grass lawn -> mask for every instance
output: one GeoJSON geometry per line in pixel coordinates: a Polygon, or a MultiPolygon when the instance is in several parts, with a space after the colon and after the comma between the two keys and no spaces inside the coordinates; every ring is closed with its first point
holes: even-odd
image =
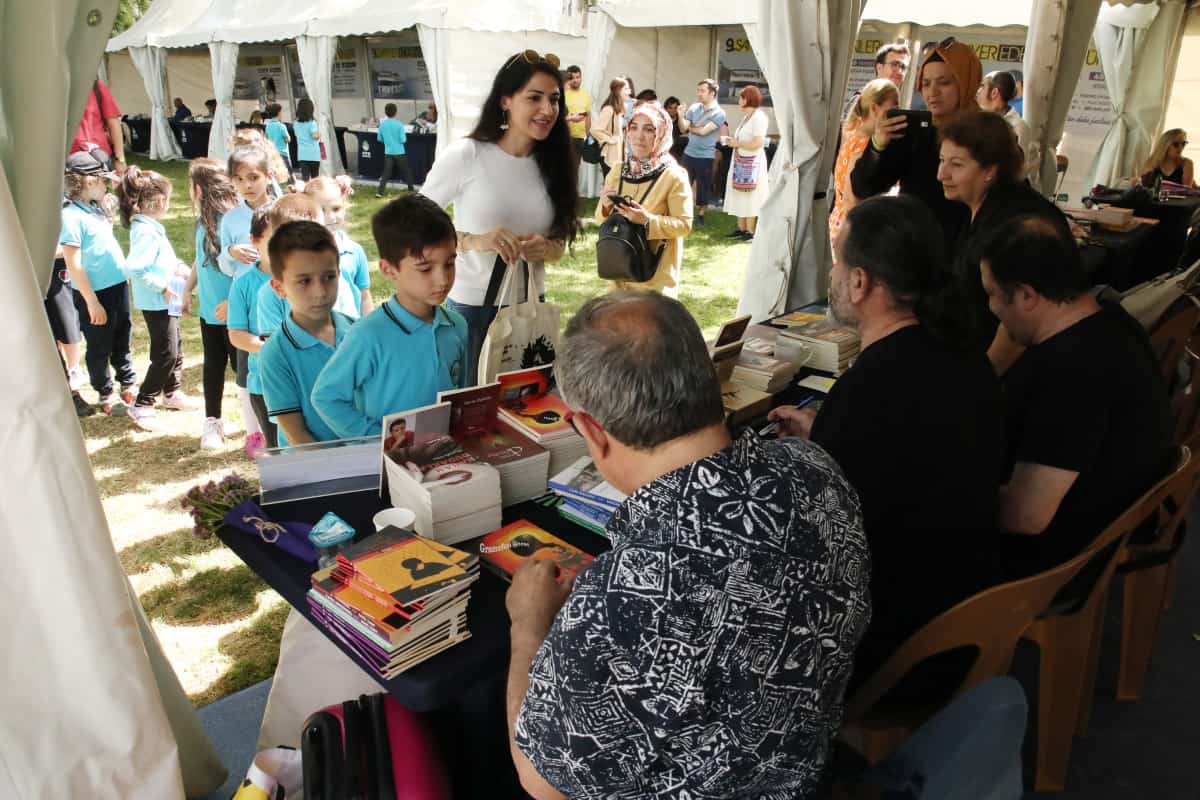
{"type": "MultiPolygon", "coordinates": [[[[118,555],[187,693],[200,706],[272,675],[287,605],[216,540],[199,540],[191,534],[191,520],[177,502],[189,487],[234,472],[255,480],[255,470],[242,451],[244,429],[232,375],[223,394],[227,447],[219,452],[198,450],[202,411],[160,413],[161,431],[139,432],[128,418],[97,415],[80,421],[118,555]]],[[[695,316],[707,336],[735,313],[749,247],[724,238],[734,229],[734,220],[718,211],[708,211],[706,227],[695,230],[686,242],[681,299],[695,316]]],[[[596,226],[590,223],[563,262],[548,266],[547,300],[562,306],[564,323],[585,300],[608,290],[595,273],[594,252],[596,226]]],[[[170,216],[162,221],[181,260],[192,262],[195,218],[189,206],[186,178],[187,162],[152,162],[134,157],[132,162],[165,174],[174,185],[170,216]]],[[[352,200],[348,231],[365,249],[374,269],[378,254],[370,233],[370,217],[381,204],[370,187],[359,186],[352,200]]],[[[202,355],[198,321],[189,317],[183,321],[185,391],[200,400],[202,355]]],[[[148,363],[146,328],[135,310],[134,355],[140,378],[148,363]]],[[[389,295],[390,286],[375,269],[372,288],[377,303],[389,295]]],[[[589,222],[596,201],[585,201],[580,213],[589,222]]],[[[118,238],[127,250],[128,232],[118,226],[118,238]]],[[[90,402],[96,399],[89,386],[82,393],[90,402]]]]}

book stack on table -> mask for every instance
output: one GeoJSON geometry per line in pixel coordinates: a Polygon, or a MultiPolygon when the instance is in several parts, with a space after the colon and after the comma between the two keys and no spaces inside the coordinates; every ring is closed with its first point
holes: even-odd
{"type": "Polygon", "coordinates": [[[582,527],[600,535],[605,535],[605,528],[612,515],[626,498],[624,494],[603,479],[589,456],[584,456],[549,480],[549,488],[561,498],[557,511],[563,516],[582,527]]]}
{"type": "Polygon", "coordinates": [[[569,410],[563,400],[554,391],[553,364],[539,367],[499,374],[496,379],[500,385],[500,397],[499,416],[520,433],[547,449],[550,453],[549,474],[556,474],[587,454],[586,444],[566,420],[569,410]]]}
{"type": "Polygon", "coordinates": [[[315,572],[306,599],[316,621],[358,656],[362,663],[383,679],[391,678],[471,636],[466,622],[470,588],[480,575],[478,556],[391,526],[341,551],[335,565],[315,572]]]}
{"type": "Polygon", "coordinates": [[[831,319],[822,318],[790,326],[780,331],[775,343],[775,358],[788,361],[813,369],[839,375],[845,371],[859,352],[861,341],[857,332],[831,319]]]}

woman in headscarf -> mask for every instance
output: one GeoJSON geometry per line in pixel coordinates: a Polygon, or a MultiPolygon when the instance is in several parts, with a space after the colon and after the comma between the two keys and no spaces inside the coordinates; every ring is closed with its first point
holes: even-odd
{"type": "Polygon", "coordinates": [[[693,198],[687,173],[670,154],[673,121],[658,102],[643,102],[634,107],[625,133],[631,155],[619,166],[608,174],[596,213],[597,221],[601,222],[616,211],[634,223],[645,225],[650,247],[660,247],[656,272],[649,280],[641,283],[613,282],[617,288],[633,288],[652,289],[672,297],[677,296],[682,261],[683,241],[692,228],[693,198]],[[613,197],[625,198],[623,203],[613,203],[613,197]]]}
{"type": "Polygon", "coordinates": [[[901,194],[912,194],[925,203],[941,223],[948,247],[953,246],[960,232],[969,223],[969,213],[964,205],[946,198],[938,178],[939,156],[938,127],[959,111],[977,110],[975,96],[982,79],[981,63],[973,48],[950,37],[936,45],[921,64],[916,83],[932,117],[932,125],[927,127],[909,126],[904,116],[885,117],[876,127],[869,142],[851,173],[851,186],[855,197],[864,198],[885,192],[898,182],[901,194]]]}

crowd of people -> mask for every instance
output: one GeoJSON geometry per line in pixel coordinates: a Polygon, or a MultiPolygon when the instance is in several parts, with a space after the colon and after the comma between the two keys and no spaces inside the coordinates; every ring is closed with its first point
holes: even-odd
{"type": "MultiPolygon", "coordinates": [[[[973,48],[949,38],[927,49],[916,82],[929,118],[893,114],[910,55],[902,45],[879,50],[877,76],[850,105],[837,163],[829,302],[833,318],[858,330],[862,350],[819,409],[776,408],[780,438],[732,437],[724,422],[720,382],[696,322],[674,297],[682,279],[683,239],[703,218],[718,143],[732,148],[724,205],[748,239],[766,190],[765,121],[757,88],[739,92],[743,120],[727,134],[715,82],[702,80],[693,105],[635,94],[631,80],[617,77],[595,116],[577,68],[527,50],[499,68],[473,131],[440,154],[422,189],[387,202],[371,220],[390,297],[373,309],[366,254],[345,232],[348,186],[298,165],[309,179],[284,193],[277,167],[288,143],[270,129],[237,145],[227,163],[197,158],[188,171],[196,217],[194,269],[179,261],[162,228],[171,185],[159,174],[131,166],[118,181],[119,217],[131,230],[130,253],[124,257],[112,233],[109,163],[88,147],[68,157],[61,243],[91,382],[107,412],[124,400],[136,424],[153,428],[156,406],[185,409],[194,403],[180,389],[180,319],[198,286],[204,361],[205,448],[221,445],[224,378],[235,371],[250,449],[380,433],[383,415],[435,402],[438,391],[471,385],[504,271],[524,264],[533,293],[545,294],[545,263],[559,259],[580,233],[576,177],[589,136],[601,145],[605,184],[596,219],[621,214],[663,245],[654,277],[589,301],[571,318],[554,369],[572,421],[602,475],[629,497],[607,527],[613,546],[572,584],[559,583],[552,563],[534,561],[516,573],[507,600],[513,631],[507,695],[513,760],[533,797],[811,796],[822,782],[845,697],[921,626],[976,591],[1068,561],[1169,467],[1174,456],[1166,387],[1144,330],[1118,307],[1096,301],[1067,219],[1026,182],[1014,76],[983,72],[973,48]],[[150,335],[151,366],[139,387],[130,354],[129,281],[150,335]],[[681,161],[673,151],[678,134],[688,137],[681,161]]],[[[343,659],[319,634],[289,621],[280,662],[280,677],[343,659]]],[[[1183,132],[1170,132],[1148,168],[1187,181],[1183,132]]],[[[301,721],[269,706],[265,742],[293,739],[301,721]]],[[[324,673],[314,684],[334,702],[358,689],[324,673]]],[[[309,103],[292,131],[308,148],[319,140],[309,103]]],[[[380,138],[394,151],[404,139],[384,128],[380,138]]],[[[309,692],[302,715],[325,700],[309,692]]]]}

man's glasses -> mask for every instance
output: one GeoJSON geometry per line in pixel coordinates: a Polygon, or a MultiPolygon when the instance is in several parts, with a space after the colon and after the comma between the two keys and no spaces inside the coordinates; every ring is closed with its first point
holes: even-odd
{"type": "Polygon", "coordinates": [[[514,55],[505,65],[503,69],[507,69],[517,62],[518,60],[523,59],[527,64],[534,65],[541,63],[546,63],[550,65],[555,69],[559,69],[561,61],[557,55],[550,53],[543,55],[532,49],[528,49],[514,55]]]}
{"type": "Polygon", "coordinates": [[[564,417],[564,420],[578,436],[580,432],[574,420],[575,412],[568,409],[564,417]]]}

